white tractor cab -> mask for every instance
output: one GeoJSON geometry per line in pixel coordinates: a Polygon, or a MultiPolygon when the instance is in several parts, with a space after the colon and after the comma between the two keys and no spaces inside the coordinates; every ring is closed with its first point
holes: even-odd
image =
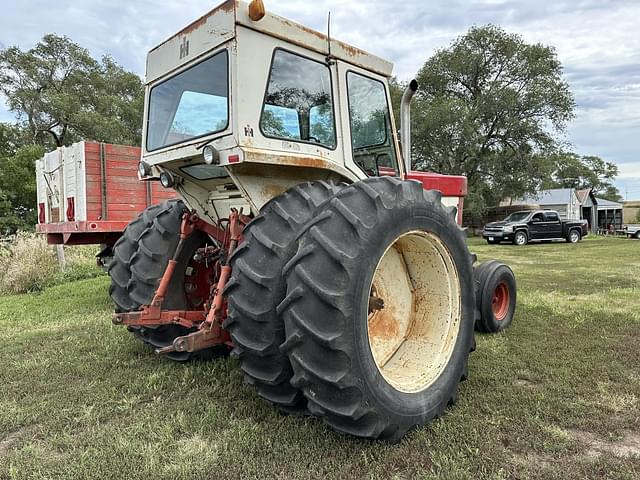
{"type": "Polygon", "coordinates": [[[237,1],[227,1],[149,52],[147,59],[146,92],[142,174],[166,172],[162,184],[176,189],[188,205],[204,217],[216,221],[233,206],[244,206],[256,213],[270,199],[294,185],[311,180],[344,181],[351,183],[369,176],[386,175],[403,176],[405,172],[394,125],[388,83],[393,67],[391,63],[295,23],[267,12],[251,18],[248,4],[237,1]]]}
{"type": "Polygon", "coordinates": [[[317,415],[339,431],[363,437],[397,441],[409,430],[441,414],[455,400],[459,382],[467,377],[467,358],[475,344],[472,330],[499,331],[510,325],[515,307],[515,278],[507,266],[491,261],[474,268],[460,223],[466,178],[410,171],[409,103],[418,86],[414,80],[407,87],[401,105],[404,163],[395,130],[388,83],[393,66],[384,60],[265,11],[262,0],[225,2],[151,51],[148,55],[144,136],[140,176],[176,190],[182,198],[149,208],[130,224],[114,247],[110,292],[116,308],[113,320],[169,358],[180,361],[232,352],[256,393],[286,412],[306,412],[317,415]]]}

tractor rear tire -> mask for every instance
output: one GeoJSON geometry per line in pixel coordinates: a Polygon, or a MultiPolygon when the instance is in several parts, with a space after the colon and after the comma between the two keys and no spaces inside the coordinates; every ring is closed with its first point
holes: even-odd
{"type": "Polygon", "coordinates": [[[496,260],[492,260],[483,263],[474,268],[476,300],[476,305],[479,312],[479,317],[476,322],[476,330],[485,333],[497,333],[509,327],[513,320],[515,312],[517,289],[515,276],[510,267],[496,260]]]}
{"type": "Polygon", "coordinates": [[[363,180],[345,188],[335,195],[305,227],[296,254],[286,266],[287,296],[278,308],[284,318],[287,338],[281,349],[288,354],[294,373],[291,384],[302,389],[310,411],[338,431],[360,437],[397,442],[410,430],[441,415],[448,405],[455,403],[459,384],[468,374],[468,356],[473,347],[475,314],[472,261],[463,232],[455,222],[455,209],[442,206],[440,192],[424,190],[419,182],[383,177],[363,180]]]}
{"type": "MultiPolygon", "coordinates": [[[[186,209],[182,201],[175,199],[148,208],[129,224],[114,246],[114,256],[108,271],[111,278],[111,285],[109,291],[117,312],[129,312],[138,311],[141,306],[150,304],[167,265],[174,253],[179,239],[182,216],[186,209]]],[[[195,232],[186,241],[162,305],[162,309],[179,310],[190,308],[185,289],[185,278],[187,267],[196,250],[207,242],[213,243],[204,232],[195,232]]],[[[156,327],[129,327],[129,331],[139,339],[155,348],[160,348],[170,345],[176,337],[184,335],[196,330],[174,325],[164,325],[156,327]]],[[[228,353],[228,347],[222,346],[191,353],[187,352],[175,352],[165,355],[172,360],[182,362],[194,359],[207,359],[228,353]]]]}
{"type": "Polygon", "coordinates": [[[253,386],[259,395],[288,413],[306,412],[306,401],[300,390],[291,386],[290,381],[292,371],[288,357],[279,351],[279,346],[285,340],[284,323],[275,310],[286,294],[286,283],[281,270],[295,253],[297,246],[297,235],[307,221],[311,219],[320,205],[340,190],[339,186],[324,182],[308,182],[296,186],[269,201],[262,209],[259,215],[246,226],[243,233],[244,242],[230,258],[232,273],[225,290],[228,301],[228,316],[223,325],[231,334],[234,344],[232,355],[238,358],[247,383],[253,386]]]}

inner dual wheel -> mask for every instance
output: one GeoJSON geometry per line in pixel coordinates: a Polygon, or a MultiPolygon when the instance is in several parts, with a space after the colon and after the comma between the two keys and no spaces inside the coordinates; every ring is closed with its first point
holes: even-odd
{"type": "Polygon", "coordinates": [[[246,380],[264,397],[288,411],[307,409],[337,430],[363,437],[397,441],[410,429],[440,415],[448,404],[455,402],[459,382],[467,376],[467,358],[473,342],[474,300],[471,260],[463,234],[454,221],[455,211],[442,206],[439,192],[425,192],[419,183],[391,178],[372,178],[349,186],[324,188],[323,197],[312,195],[313,201],[300,202],[299,195],[314,187],[296,187],[273,200],[245,230],[245,242],[231,259],[233,274],[227,290],[230,314],[225,325],[231,333],[246,380]]]}

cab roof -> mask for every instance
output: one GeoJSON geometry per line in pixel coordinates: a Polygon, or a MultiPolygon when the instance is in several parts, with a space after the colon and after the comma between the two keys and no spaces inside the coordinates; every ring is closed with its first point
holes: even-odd
{"type": "MultiPolygon", "coordinates": [[[[210,51],[218,45],[239,35],[243,27],[248,28],[316,52],[327,55],[329,51],[329,39],[326,35],[279,16],[269,13],[268,8],[265,16],[260,21],[252,21],[248,14],[248,3],[238,0],[227,0],[151,50],[147,55],[146,78],[147,83],[151,83],[210,51]]],[[[381,58],[332,38],[330,42],[332,56],[338,59],[388,77],[392,75],[393,64],[381,58]]]]}

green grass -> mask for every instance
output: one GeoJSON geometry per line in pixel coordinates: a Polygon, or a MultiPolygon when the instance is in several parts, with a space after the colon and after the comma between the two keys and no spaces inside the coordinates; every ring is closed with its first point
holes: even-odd
{"type": "Polygon", "coordinates": [[[604,478],[639,479],[640,384],[640,242],[592,237],[577,245],[488,246],[475,239],[469,242],[481,261],[497,257],[513,266],[519,283],[517,315],[509,331],[496,336],[478,335],[478,349],[471,355],[469,380],[461,386],[459,401],[444,417],[412,433],[397,445],[363,441],[333,433],[317,419],[283,416],[261,400],[243,382],[236,360],[177,365],[158,357],[122,328],[111,326],[106,276],[50,287],[40,294],[0,297],[0,478],[284,478],[439,478],[448,479],[551,478],[564,479],[604,478]]]}

